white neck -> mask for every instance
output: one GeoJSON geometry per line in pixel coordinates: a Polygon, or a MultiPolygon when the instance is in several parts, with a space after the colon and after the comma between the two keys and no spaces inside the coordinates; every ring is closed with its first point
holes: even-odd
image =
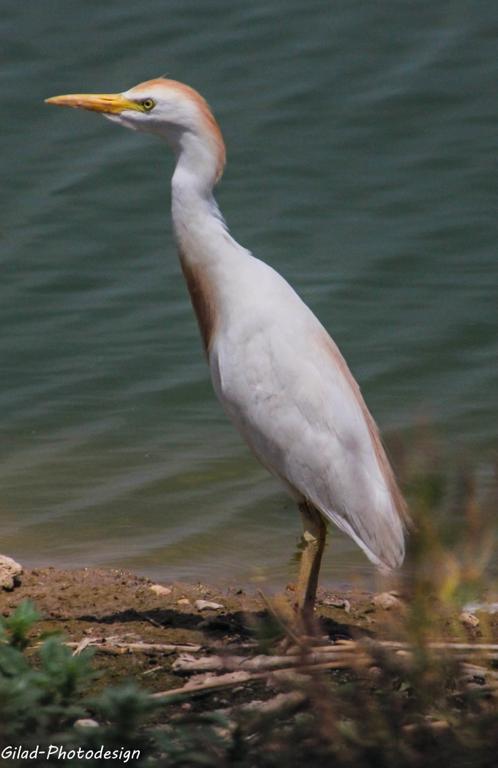
{"type": "Polygon", "coordinates": [[[179,249],[185,257],[196,262],[201,262],[206,264],[219,253],[219,245],[227,236],[226,227],[212,192],[212,185],[203,185],[197,177],[189,173],[179,160],[172,181],[172,216],[175,236],[179,249]]]}
{"type": "Polygon", "coordinates": [[[202,176],[191,174],[189,165],[180,155],[172,181],[172,218],[181,264],[208,357],[214,340],[233,301],[234,291],[233,284],[240,272],[241,260],[246,261],[249,255],[229,234],[212,192],[213,183],[202,183],[202,176]]]}

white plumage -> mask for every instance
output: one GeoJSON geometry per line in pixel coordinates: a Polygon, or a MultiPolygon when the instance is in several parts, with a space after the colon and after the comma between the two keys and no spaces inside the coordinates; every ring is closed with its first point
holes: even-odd
{"type": "Polygon", "coordinates": [[[321,518],[327,518],[352,537],[376,565],[391,568],[400,565],[404,556],[404,522],[406,511],[373,420],[366,407],[358,387],[338,349],[316,317],[280,275],[240,246],[229,234],[211,192],[223,169],[225,150],[221,133],[204,99],[192,89],[174,81],[158,79],[141,84],[122,94],[61,96],[47,100],[51,103],[95,110],[128,127],[157,134],[170,143],[178,159],[172,181],[172,216],[181,262],[206,349],[214,388],[229,417],[263,465],[283,483],[299,504],[305,525],[305,543],[312,549],[303,556],[297,602],[303,612],[312,610],[326,530],[321,518]]]}
{"type": "Polygon", "coordinates": [[[354,539],[376,565],[395,567],[402,562],[404,554],[402,523],[390,487],[383,474],[364,413],[358,401],[359,391],[353,390],[338,349],[314,315],[284,280],[265,264],[247,255],[249,262],[239,272],[257,287],[251,294],[240,284],[238,312],[218,331],[210,355],[210,367],[215,390],[227,413],[261,462],[284,483],[296,500],[308,500],[323,514],[354,539]]]}

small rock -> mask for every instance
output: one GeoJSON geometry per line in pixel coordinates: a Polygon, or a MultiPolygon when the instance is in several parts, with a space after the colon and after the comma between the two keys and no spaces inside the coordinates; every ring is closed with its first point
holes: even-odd
{"type": "Polygon", "coordinates": [[[205,600],[201,599],[195,600],[195,608],[200,611],[212,609],[214,610],[218,609],[222,609],[225,607],[218,603],[205,600]]]}
{"type": "Polygon", "coordinates": [[[172,590],[171,588],[158,584],[154,584],[149,587],[149,588],[153,593],[159,596],[166,596],[170,594],[171,594],[172,590]]]}
{"type": "Polygon", "coordinates": [[[351,605],[349,600],[341,598],[335,597],[325,598],[323,601],[323,605],[327,606],[336,607],[334,608],[344,609],[346,613],[350,613],[351,609],[351,605]]]}
{"type": "Polygon", "coordinates": [[[380,667],[376,666],[371,666],[367,671],[368,676],[374,680],[378,680],[382,678],[382,670],[380,667]]]}
{"type": "Polygon", "coordinates": [[[470,628],[474,628],[479,626],[480,622],[479,618],[475,615],[469,612],[463,611],[459,617],[460,622],[464,625],[470,628]]]}
{"type": "Polygon", "coordinates": [[[176,601],[177,603],[177,605],[190,605],[191,603],[191,601],[187,598],[181,598],[176,601]]]}
{"type": "Polygon", "coordinates": [[[426,717],[426,719],[430,723],[430,727],[435,731],[442,731],[446,730],[450,727],[448,721],[441,719],[426,717]]]}
{"type": "Polygon", "coordinates": [[[23,569],[21,565],[11,558],[6,556],[0,555],[0,588],[10,591],[20,584],[20,577],[23,572],[23,569]]]}
{"type": "Polygon", "coordinates": [[[99,727],[99,723],[95,720],[90,718],[83,718],[76,720],[74,724],[75,727],[86,728],[94,728],[99,727]]]}
{"type": "Polygon", "coordinates": [[[374,596],[372,601],[375,606],[384,610],[399,609],[403,606],[402,602],[393,594],[388,592],[383,592],[385,593],[380,593],[374,596]]]}
{"type": "Polygon", "coordinates": [[[412,652],[407,650],[401,649],[395,651],[395,655],[401,658],[408,660],[412,658],[412,652]]]}
{"type": "Polygon", "coordinates": [[[474,613],[477,611],[493,614],[498,613],[498,602],[493,602],[486,603],[480,602],[475,602],[469,603],[464,606],[463,610],[470,613],[474,613]]]}

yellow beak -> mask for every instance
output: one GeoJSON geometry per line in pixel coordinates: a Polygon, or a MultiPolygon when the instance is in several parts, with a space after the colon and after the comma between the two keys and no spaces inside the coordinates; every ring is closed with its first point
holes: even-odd
{"type": "Polygon", "coordinates": [[[79,108],[102,113],[113,114],[119,114],[125,110],[145,111],[141,104],[127,99],[120,94],[70,94],[57,96],[45,99],[45,103],[74,108],[79,108]]]}

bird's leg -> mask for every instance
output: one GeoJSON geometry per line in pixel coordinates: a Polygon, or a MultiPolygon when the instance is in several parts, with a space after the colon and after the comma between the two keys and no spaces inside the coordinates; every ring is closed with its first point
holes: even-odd
{"type": "Polygon", "coordinates": [[[326,525],[320,513],[309,503],[304,502],[299,505],[303,523],[303,546],[300,563],[297,587],[297,598],[296,605],[299,616],[306,630],[311,630],[313,626],[313,612],[318,582],[318,578],[326,537],[326,525]]]}

